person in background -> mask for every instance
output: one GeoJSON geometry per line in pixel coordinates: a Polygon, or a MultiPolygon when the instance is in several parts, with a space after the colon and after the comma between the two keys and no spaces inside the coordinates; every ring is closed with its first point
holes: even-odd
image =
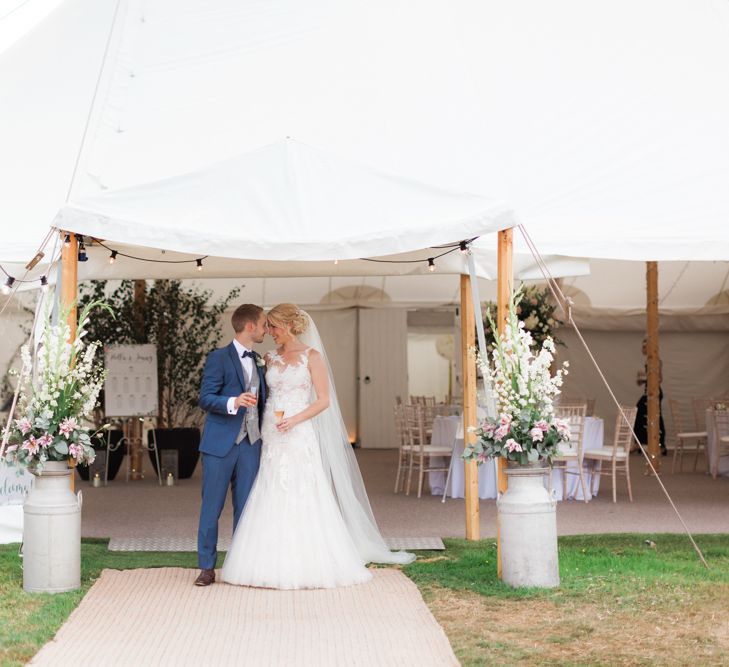
{"type": "MultiPolygon", "coordinates": [[[[644,446],[648,444],[647,427],[647,361],[643,368],[637,372],[636,383],[643,388],[643,394],[637,402],[637,410],[634,427],[635,434],[644,446]]],[[[665,443],[665,426],[660,405],[663,397],[663,393],[660,387],[662,383],[662,359],[659,369],[659,420],[660,446],[662,455],[667,455],[667,451],[665,443]]],[[[647,358],[647,339],[644,338],[642,342],[642,354],[647,358]]],[[[630,448],[632,452],[638,449],[637,444],[630,448]]]]}

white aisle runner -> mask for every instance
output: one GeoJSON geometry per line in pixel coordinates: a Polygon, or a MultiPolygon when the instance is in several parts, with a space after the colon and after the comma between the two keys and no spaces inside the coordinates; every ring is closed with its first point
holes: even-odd
{"type": "Polygon", "coordinates": [[[425,604],[415,584],[397,569],[374,569],[373,580],[363,585],[323,590],[282,591],[217,584],[203,588],[192,585],[198,571],[178,568],[164,568],[120,571],[106,569],[51,642],[45,645],[30,664],[51,667],[87,665],[114,667],[148,665],[176,667],[210,665],[221,666],[263,665],[308,666],[452,666],[459,665],[445,634],[425,604]]]}

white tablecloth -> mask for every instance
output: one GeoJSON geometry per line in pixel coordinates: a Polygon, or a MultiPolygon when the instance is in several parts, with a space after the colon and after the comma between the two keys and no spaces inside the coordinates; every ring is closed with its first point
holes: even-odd
{"type": "MultiPolygon", "coordinates": [[[[706,414],[707,448],[708,468],[712,475],[729,476],[729,457],[725,456],[718,459],[718,464],[713,463],[714,454],[718,444],[717,439],[717,435],[715,431],[712,409],[707,409],[706,414]]],[[[729,435],[726,432],[719,435],[729,435]]]]}
{"type": "MultiPolygon", "coordinates": [[[[431,444],[442,446],[454,446],[453,461],[449,486],[447,496],[454,498],[465,498],[465,479],[464,462],[462,456],[464,449],[463,426],[463,418],[456,416],[445,417],[437,416],[434,420],[431,444]]],[[[494,462],[488,462],[478,467],[478,478],[479,498],[484,499],[493,499],[497,497],[496,470],[494,462]]],[[[442,496],[447,474],[443,472],[430,472],[429,477],[429,482],[432,494],[442,496]]],[[[443,466],[448,460],[433,458],[433,465],[440,461],[443,466]]]]}
{"type": "MultiPolygon", "coordinates": [[[[603,446],[604,434],[604,423],[601,418],[591,417],[586,417],[584,422],[583,443],[583,451],[598,449],[603,446]]],[[[567,499],[584,500],[579,478],[577,474],[578,467],[576,461],[568,464],[568,470],[572,470],[576,474],[567,476],[567,499]]],[[[556,500],[562,500],[563,482],[563,470],[552,470],[552,487],[556,500]]],[[[585,465],[584,478],[588,494],[591,498],[592,480],[591,466],[585,465]]],[[[597,462],[597,469],[602,465],[597,462]]],[[[596,487],[599,487],[599,479],[596,487]]]]}
{"type": "MultiPolygon", "coordinates": [[[[463,423],[461,417],[445,417],[439,416],[434,419],[431,444],[442,446],[454,445],[454,457],[450,483],[447,496],[454,498],[463,498],[465,494],[465,481],[464,466],[461,457],[464,449],[463,434],[463,423]]],[[[495,499],[497,495],[497,477],[495,461],[490,461],[478,466],[479,499],[495,499]]],[[[583,445],[585,449],[597,449],[603,446],[604,430],[604,422],[601,418],[587,417],[585,423],[583,445]]],[[[446,477],[445,472],[430,472],[429,482],[432,495],[442,495],[446,477]]],[[[567,479],[567,499],[583,499],[578,475],[569,475],[567,479]]],[[[553,489],[557,500],[562,500],[562,470],[554,470],[552,474],[553,489]]],[[[592,477],[588,469],[584,473],[587,492],[591,492],[592,477]]],[[[569,468],[577,470],[577,462],[569,464],[569,468]]],[[[545,486],[548,486],[548,480],[545,475],[545,486]]],[[[440,461],[434,458],[433,463],[440,461]]],[[[439,460],[445,462],[445,458],[439,460]]]]}

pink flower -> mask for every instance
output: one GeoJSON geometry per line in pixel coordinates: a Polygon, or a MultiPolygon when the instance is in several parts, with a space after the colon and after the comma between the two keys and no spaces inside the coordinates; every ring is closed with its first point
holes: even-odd
{"type": "Polygon", "coordinates": [[[39,438],[38,442],[42,448],[46,449],[53,441],[53,437],[48,434],[45,434],[39,438]]]}
{"type": "Polygon", "coordinates": [[[492,435],[496,427],[494,423],[488,420],[485,420],[482,425],[482,429],[485,435],[492,435]]]}
{"type": "Polygon", "coordinates": [[[541,428],[535,426],[529,432],[533,442],[539,442],[543,441],[544,433],[541,428]]]}
{"type": "Polygon", "coordinates": [[[16,451],[18,448],[18,446],[16,445],[9,445],[6,449],[6,454],[9,454],[16,451]]]}
{"type": "Polygon", "coordinates": [[[40,446],[38,441],[35,437],[31,435],[28,440],[24,441],[22,447],[27,452],[32,456],[36,454],[39,450],[40,446]]]}
{"type": "Polygon", "coordinates": [[[494,439],[500,441],[508,434],[510,429],[510,425],[508,424],[506,425],[502,425],[497,428],[494,433],[494,439]]]}
{"type": "Polygon", "coordinates": [[[549,424],[544,420],[540,420],[535,423],[535,426],[545,432],[549,430],[549,424]]]}
{"type": "Polygon", "coordinates": [[[483,452],[477,456],[477,461],[481,463],[483,463],[487,461],[488,459],[487,455],[483,452]]]}
{"type": "Polygon", "coordinates": [[[506,441],[505,444],[509,452],[522,452],[523,450],[521,445],[516,441],[512,437],[506,441]]]}
{"type": "Polygon", "coordinates": [[[508,414],[506,414],[501,416],[500,423],[502,426],[505,425],[510,426],[512,421],[512,416],[508,414]]]}
{"type": "Polygon", "coordinates": [[[78,461],[80,461],[84,454],[84,450],[82,446],[75,443],[69,444],[69,455],[78,461]]]}
{"type": "Polygon", "coordinates": [[[71,433],[77,428],[77,423],[75,418],[67,418],[63,420],[59,426],[59,430],[67,439],[71,433]]]}
{"type": "Polygon", "coordinates": [[[22,435],[26,435],[32,428],[32,425],[30,421],[26,416],[18,420],[15,420],[17,428],[19,429],[22,435]]]}

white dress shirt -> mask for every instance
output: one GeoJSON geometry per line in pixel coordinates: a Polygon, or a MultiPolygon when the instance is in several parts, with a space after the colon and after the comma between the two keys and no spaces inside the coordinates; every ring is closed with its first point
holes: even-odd
{"type": "MultiPolygon", "coordinates": [[[[254,371],[254,359],[249,356],[244,358],[243,355],[246,351],[251,352],[248,348],[241,344],[237,339],[233,339],[233,344],[240,361],[246,383],[250,385],[250,380],[254,371]]],[[[233,396],[228,399],[227,404],[227,408],[228,414],[233,415],[237,414],[238,410],[234,404],[237,396],[233,396]]]]}

